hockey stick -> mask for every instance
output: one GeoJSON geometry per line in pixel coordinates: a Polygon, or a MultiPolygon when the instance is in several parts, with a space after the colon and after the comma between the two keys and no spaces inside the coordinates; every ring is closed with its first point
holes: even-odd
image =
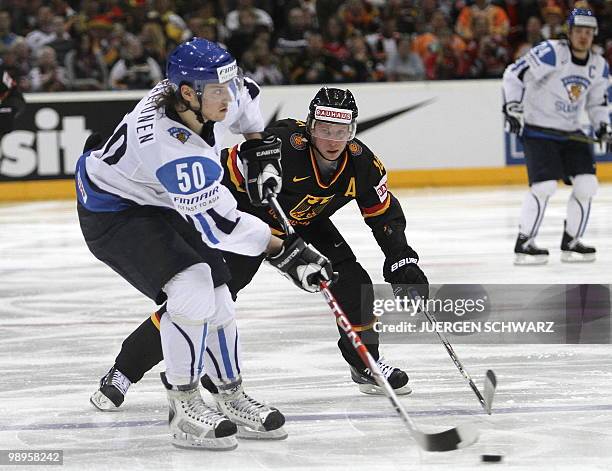
{"type": "Polygon", "coordinates": [[[565,138],[571,141],[580,142],[590,144],[605,144],[601,140],[591,137],[579,132],[564,131],[555,129],[529,125],[528,127],[533,130],[540,133],[547,134],[551,136],[556,136],[565,138]]]}
{"type": "MultiPolygon", "coordinates": [[[[428,311],[423,304],[422,311],[434,329],[439,338],[452,360],[475,394],[486,413],[490,415],[497,384],[496,376],[494,372],[490,369],[486,371],[484,386],[484,397],[459,359],[452,346],[444,334],[436,328],[437,321],[433,314],[428,311]]],[[[417,290],[411,289],[409,294],[414,298],[419,296],[417,290]]]]}
{"type": "MultiPolygon", "coordinates": [[[[414,439],[423,449],[433,452],[448,451],[466,447],[476,442],[478,438],[478,432],[471,425],[464,425],[456,427],[437,433],[425,433],[418,429],[416,425],[400,403],[395,393],[374,359],[362,341],[339,304],[329,289],[326,281],[320,281],[320,289],[336,318],[337,323],[351,341],[353,347],[364,363],[370,370],[376,382],[384,392],[395,410],[406,425],[414,439]]],[[[267,197],[270,207],[275,211],[276,215],[287,235],[291,235],[295,233],[272,191],[267,193],[267,197]]]]}

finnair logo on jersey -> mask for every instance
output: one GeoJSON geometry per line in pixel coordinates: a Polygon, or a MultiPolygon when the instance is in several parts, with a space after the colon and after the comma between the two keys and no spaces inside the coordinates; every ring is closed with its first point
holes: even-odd
{"type": "Polygon", "coordinates": [[[568,95],[569,100],[573,103],[577,102],[588,88],[590,86],[591,82],[587,79],[581,76],[576,75],[572,75],[561,79],[568,95]]]}
{"type": "Polygon", "coordinates": [[[352,120],[352,110],[339,110],[334,108],[322,106],[317,106],[315,109],[315,119],[327,121],[344,124],[351,124],[352,120]]]}
{"type": "Polygon", "coordinates": [[[237,64],[235,61],[230,64],[226,66],[220,67],[217,70],[218,77],[219,83],[224,83],[236,77],[238,70],[237,64]]]}
{"type": "Polygon", "coordinates": [[[216,203],[219,199],[219,194],[220,186],[218,183],[214,188],[202,191],[194,195],[178,195],[176,194],[172,195],[174,205],[180,212],[192,215],[201,213],[207,208],[216,203]]]}

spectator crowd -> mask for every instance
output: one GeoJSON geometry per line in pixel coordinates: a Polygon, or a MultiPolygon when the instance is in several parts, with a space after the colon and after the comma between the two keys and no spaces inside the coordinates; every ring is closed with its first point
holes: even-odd
{"type": "Polygon", "coordinates": [[[612,64],[612,0],[573,1],[569,0],[0,0],[0,59],[24,92],[48,92],[69,90],[140,89],[150,88],[164,76],[166,55],[179,43],[196,35],[219,42],[236,57],[244,72],[261,84],[303,84],[483,78],[500,78],[506,66],[540,41],[564,37],[566,33],[565,19],[572,8],[578,6],[592,8],[600,23],[596,45],[612,64]]]}

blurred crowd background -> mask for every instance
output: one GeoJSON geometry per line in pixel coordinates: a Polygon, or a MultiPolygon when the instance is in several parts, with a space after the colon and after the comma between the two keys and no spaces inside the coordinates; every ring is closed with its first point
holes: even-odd
{"type": "Polygon", "coordinates": [[[264,85],[499,78],[509,63],[543,40],[561,38],[567,34],[566,16],[574,6],[589,7],[596,13],[600,27],[595,46],[612,62],[612,0],[573,1],[569,0],[46,0],[0,0],[0,59],[24,92],[49,92],[66,90],[143,89],[151,87],[164,76],[166,55],[179,43],[194,36],[217,41],[232,52],[247,75],[264,85]]]}

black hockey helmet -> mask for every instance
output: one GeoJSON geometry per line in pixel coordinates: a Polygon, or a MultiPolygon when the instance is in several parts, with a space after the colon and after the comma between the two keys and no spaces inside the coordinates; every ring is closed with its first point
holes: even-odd
{"type": "MultiPolygon", "coordinates": [[[[309,134],[316,135],[315,130],[316,122],[318,121],[348,126],[346,136],[336,140],[350,140],[355,137],[356,129],[356,119],[358,116],[358,109],[353,95],[348,89],[346,90],[335,88],[322,87],[317,93],[310,104],[307,122],[307,130],[309,134]]],[[[326,136],[324,137],[334,139],[333,137],[326,136]]]]}

